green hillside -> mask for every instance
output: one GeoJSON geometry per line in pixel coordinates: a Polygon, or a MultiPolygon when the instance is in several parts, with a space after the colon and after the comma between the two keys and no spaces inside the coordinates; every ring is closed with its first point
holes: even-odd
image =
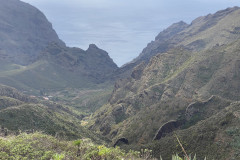
{"type": "Polygon", "coordinates": [[[228,106],[217,114],[216,114],[211,117],[206,119],[187,129],[180,130],[173,133],[163,138],[158,141],[153,142],[148,145],[158,157],[159,152],[163,157],[169,157],[166,159],[172,159],[167,153],[175,152],[183,154],[179,146],[176,148],[177,143],[176,138],[173,134],[178,135],[184,145],[187,153],[192,154],[197,154],[197,158],[202,159],[205,157],[208,159],[239,159],[240,157],[239,153],[240,149],[240,136],[239,138],[240,130],[239,126],[240,122],[240,103],[236,102],[228,106]]]}
{"type": "Polygon", "coordinates": [[[9,69],[0,72],[0,82],[7,85],[11,86],[23,91],[39,93],[42,90],[61,90],[67,87],[72,87],[72,88],[76,87],[79,88],[90,87],[94,86],[94,83],[90,81],[85,77],[82,77],[78,75],[72,73],[65,69],[61,68],[58,66],[44,60],[40,60],[28,66],[20,66],[19,68],[15,69],[10,69],[12,65],[12,64],[5,65],[5,67],[9,69]]]}
{"type": "Polygon", "coordinates": [[[150,159],[179,160],[187,154],[196,155],[194,160],[199,159],[231,160],[240,159],[240,15],[240,7],[230,8],[197,18],[189,24],[181,21],[172,25],[158,34],[154,41],[150,42],[138,57],[119,69],[106,52],[91,43],[86,51],[75,47],[67,47],[58,37],[50,24],[42,13],[28,5],[17,0],[8,1],[3,1],[0,10],[0,34],[4,37],[0,47],[0,159],[44,159],[48,160],[57,159],[105,160],[118,159],[150,159]],[[36,18],[36,23],[30,20],[33,13],[37,13],[36,18]],[[15,9],[22,13],[23,17],[15,16],[15,9]],[[26,36],[22,36],[22,31],[27,32],[26,36]],[[13,21],[7,21],[9,16],[13,21]]]}
{"type": "Polygon", "coordinates": [[[81,116],[80,112],[76,113],[70,107],[47,101],[43,101],[36,98],[32,98],[25,95],[12,88],[5,86],[0,86],[0,125],[4,130],[8,134],[17,134],[21,132],[31,132],[38,131],[58,137],[62,139],[75,139],[83,137],[88,137],[99,143],[102,142],[101,137],[91,132],[87,129],[81,126],[81,116]]]}
{"type": "Polygon", "coordinates": [[[83,160],[96,159],[100,160],[107,159],[113,159],[117,160],[126,159],[130,159],[135,158],[140,160],[138,152],[131,152],[127,153],[119,148],[108,148],[103,145],[97,145],[93,143],[90,139],[81,139],[74,141],[65,141],[54,138],[54,137],[37,132],[38,133],[30,134],[23,133],[17,136],[9,136],[5,138],[0,137],[0,144],[1,150],[0,155],[1,159],[6,159],[13,160],[17,159],[21,160],[23,159],[34,160],[38,159],[45,160],[51,160],[49,159],[58,160],[72,160],[70,159],[79,160],[83,160]]]}

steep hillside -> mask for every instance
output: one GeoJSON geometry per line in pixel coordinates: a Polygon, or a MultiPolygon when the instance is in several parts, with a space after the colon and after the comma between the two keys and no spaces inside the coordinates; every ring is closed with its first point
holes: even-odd
{"type": "Polygon", "coordinates": [[[171,120],[178,118],[179,114],[183,113],[186,108],[192,101],[208,99],[212,95],[217,95],[232,100],[238,100],[240,96],[239,87],[240,89],[240,77],[238,76],[239,66],[238,64],[240,59],[239,54],[239,40],[234,43],[200,53],[198,52],[195,53],[179,48],[172,50],[167,53],[158,55],[152,58],[148,65],[145,67],[138,66],[134,71],[131,79],[128,79],[117,82],[116,87],[108,104],[102,108],[96,116],[95,126],[99,126],[100,131],[104,134],[115,137],[116,135],[121,136],[130,136],[133,141],[144,138],[146,142],[152,139],[156,131],[160,127],[159,125],[171,120]],[[147,129],[143,126],[148,126],[147,129]],[[136,130],[133,128],[140,128],[136,130]]]}
{"type": "Polygon", "coordinates": [[[50,42],[55,42],[60,44],[64,46],[65,45],[58,37],[56,33],[53,29],[51,25],[43,14],[43,13],[34,7],[26,3],[22,2],[18,0],[0,0],[1,5],[0,6],[0,59],[5,61],[9,61],[18,64],[24,65],[32,63],[37,57],[40,51],[44,49],[50,42]]]}
{"type": "MultiPolygon", "coordinates": [[[[173,133],[178,136],[185,148],[187,153],[192,154],[197,154],[197,159],[204,159],[205,156],[208,159],[226,160],[227,159],[239,159],[240,147],[239,143],[240,139],[239,135],[240,135],[240,102],[235,102],[228,106],[217,114],[205,120],[201,121],[195,125],[187,129],[179,130],[173,133]]],[[[167,153],[182,153],[181,149],[176,140],[176,138],[173,134],[169,134],[158,141],[153,142],[147,146],[144,146],[151,148],[156,156],[162,155],[166,160],[171,158],[167,153]]]]}
{"type": "Polygon", "coordinates": [[[147,47],[143,49],[142,53],[134,60],[132,61],[134,62],[145,61],[149,61],[152,56],[156,55],[156,53],[162,53],[173,47],[175,43],[172,42],[172,39],[175,39],[175,36],[179,33],[183,31],[184,29],[188,28],[189,25],[182,21],[179,22],[174,24],[169,27],[161,32],[156,36],[155,41],[153,41],[150,43],[149,43],[147,47]]]}
{"type": "MultiPolygon", "coordinates": [[[[152,142],[153,139],[161,141],[163,137],[169,136],[173,139],[172,131],[184,132],[191,135],[194,131],[189,128],[195,127],[199,130],[204,130],[203,126],[198,124],[203,120],[210,118],[219,113],[232,102],[240,100],[240,78],[239,74],[240,50],[240,38],[238,32],[233,32],[236,28],[240,27],[239,20],[240,9],[236,8],[230,8],[212,15],[196,19],[191,25],[187,26],[183,23],[178,24],[174,24],[171,28],[175,26],[183,26],[175,32],[165,31],[157,37],[165,39],[161,40],[156,39],[154,43],[156,50],[150,50],[146,53],[150,55],[160,52],[151,58],[148,63],[141,63],[132,70],[131,77],[117,81],[113,92],[108,104],[99,109],[92,118],[88,127],[114,140],[113,142],[122,137],[127,138],[130,144],[140,146],[152,142]],[[167,43],[168,47],[163,53],[156,48],[160,49],[163,41],[167,43]],[[188,132],[182,130],[189,129],[188,132]]],[[[200,147],[204,148],[202,143],[198,148],[195,143],[193,151],[198,153],[200,147]]],[[[222,135],[221,127],[212,131],[215,136],[219,130],[222,135]]],[[[169,154],[170,150],[168,147],[160,145],[169,151],[163,154],[169,154]]],[[[226,140],[223,145],[219,148],[223,149],[227,144],[226,140]]],[[[239,123],[234,123],[236,128],[240,128],[239,123]]],[[[212,138],[209,143],[214,143],[214,138],[212,138]]],[[[219,116],[218,119],[224,119],[224,117],[219,116]]],[[[231,126],[226,123],[226,128],[231,126]]],[[[235,116],[236,120],[240,117],[235,116]]],[[[218,159],[224,159],[224,156],[218,159]]],[[[203,152],[208,153],[204,149],[203,152]]],[[[185,140],[190,142],[191,140],[185,140]]]]}

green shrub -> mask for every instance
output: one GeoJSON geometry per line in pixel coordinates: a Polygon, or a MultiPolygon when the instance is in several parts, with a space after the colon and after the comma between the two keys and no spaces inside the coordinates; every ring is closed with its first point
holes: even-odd
{"type": "Polygon", "coordinates": [[[57,154],[57,153],[53,155],[53,160],[61,160],[65,158],[65,155],[63,154],[57,154]]]}

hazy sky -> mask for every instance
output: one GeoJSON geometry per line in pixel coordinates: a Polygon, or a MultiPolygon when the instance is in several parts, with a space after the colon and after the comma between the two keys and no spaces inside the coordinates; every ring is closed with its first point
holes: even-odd
{"type": "Polygon", "coordinates": [[[227,8],[227,7],[240,6],[240,0],[21,0],[31,4],[41,10],[47,17],[60,37],[68,46],[79,47],[83,49],[87,49],[89,44],[94,43],[100,48],[106,50],[114,61],[120,66],[130,61],[141,53],[142,49],[146,47],[147,43],[153,40],[158,33],[172,24],[181,20],[189,23],[196,18],[210,13],[214,13],[219,10],[227,8]]]}

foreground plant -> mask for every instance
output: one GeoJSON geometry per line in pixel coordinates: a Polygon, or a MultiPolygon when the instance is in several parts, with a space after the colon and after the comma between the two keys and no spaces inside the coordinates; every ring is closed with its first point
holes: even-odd
{"type": "Polygon", "coordinates": [[[77,153],[77,157],[81,156],[80,155],[80,146],[82,142],[83,141],[79,139],[79,140],[74,141],[74,145],[78,147],[77,153]]]}
{"type": "Polygon", "coordinates": [[[66,157],[65,156],[64,154],[56,154],[54,155],[53,156],[53,160],[62,160],[66,157]]]}
{"type": "MultiPolygon", "coordinates": [[[[13,160],[48,160],[73,160],[71,159],[78,160],[156,160],[152,155],[152,151],[148,149],[143,149],[139,152],[130,150],[128,153],[118,147],[115,148],[111,147],[107,147],[104,145],[96,145],[89,139],[81,139],[74,141],[61,141],[51,136],[37,132],[32,134],[21,133],[20,135],[16,136],[0,137],[0,159],[13,160]]],[[[173,155],[172,160],[196,160],[196,156],[191,159],[191,156],[186,157],[182,158],[177,155],[173,155]]]]}
{"type": "Polygon", "coordinates": [[[118,147],[114,148],[109,148],[103,145],[96,145],[89,139],[84,139],[73,141],[61,141],[51,136],[36,132],[37,133],[29,134],[23,133],[17,136],[0,137],[0,159],[13,160],[46,160],[73,160],[71,159],[78,160],[120,160],[124,159],[126,160],[131,159],[135,159],[139,158],[138,152],[132,151],[128,153],[118,147]]]}

